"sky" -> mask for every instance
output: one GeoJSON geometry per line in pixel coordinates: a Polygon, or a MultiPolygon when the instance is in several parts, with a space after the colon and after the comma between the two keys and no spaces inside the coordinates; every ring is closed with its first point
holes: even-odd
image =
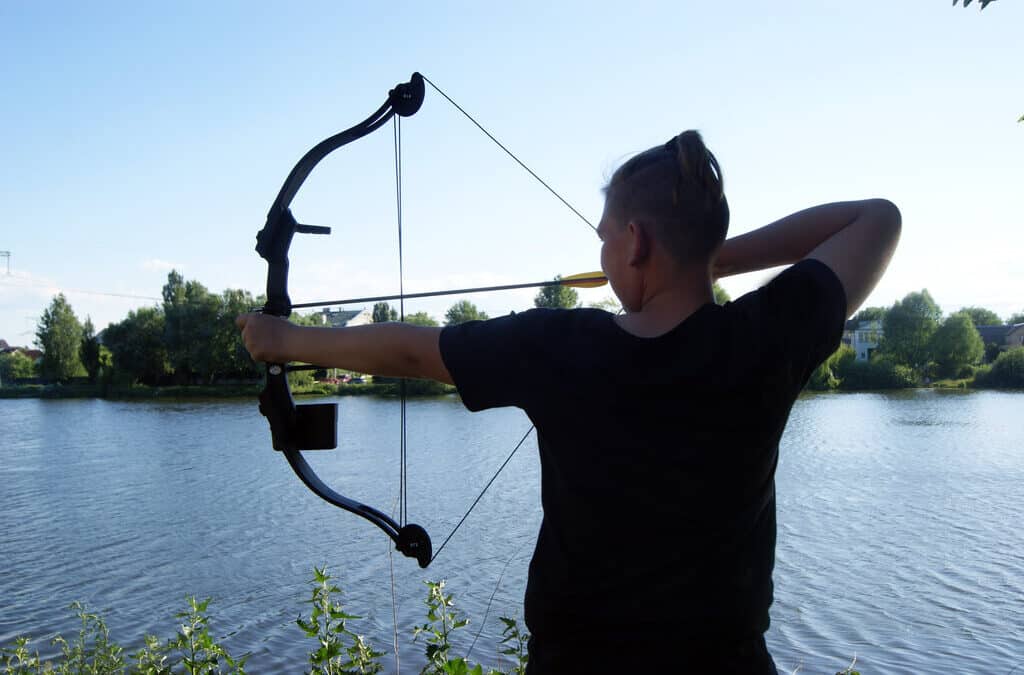
{"type": "MultiPolygon", "coordinates": [[[[832,0],[777,2],[435,2],[431,3],[277,2],[42,2],[10,0],[0,3],[0,252],[0,340],[29,346],[39,317],[57,292],[64,292],[80,320],[88,316],[99,330],[137,308],[156,304],[172,268],[218,293],[230,287],[263,292],[267,267],[254,251],[255,236],[293,163],[317,142],[362,120],[384,102],[388,90],[420,70],[596,224],[605,181],[623,160],[688,128],[699,129],[722,164],[735,236],[817,202],[878,197],[891,199],[903,211],[903,238],[887,274],[866,304],[886,305],[925,287],[947,313],[966,305],[986,306],[1004,317],[1024,309],[1024,123],[1024,73],[1021,42],[1024,2],[997,0],[982,12],[940,0],[860,3],[832,0]]],[[[402,123],[403,284],[407,292],[540,280],[598,269],[599,242],[591,230],[429,88],[423,109],[402,123]]],[[[302,237],[292,246],[290,282],[293,302],[393,293],[399,287],[393,131],[389,127],[335,152],[317,168],[292,204],[299,222],[333,226],[331,237],[302,237]]],[[[530,306],[533,291],[466,296],[493,316],[530,306]]],[[[764,271],[722,281],[734,297],[757,287],[773,274],[764,271]]],[[[406,312],[426,311],[441,319],[454,298],[406,303],[406,312]]],[[[588,304],[611,294],[601,288],[583,295],[588,304]]]]}

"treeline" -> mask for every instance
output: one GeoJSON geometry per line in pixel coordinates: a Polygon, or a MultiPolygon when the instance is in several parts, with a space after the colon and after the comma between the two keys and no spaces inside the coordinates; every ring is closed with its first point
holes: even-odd
{"type": "MultiPolygon", "coordinates": [[[[261,368],[253,362],[243,345],[234,322],[237,315],[264,305],[265,297],[232,288],[216,294],[197,281],[184,279],[178,271],[171,271],[163,288],[161,304],[130,311],[123,320],[111,324],[98,334],[89,316],[81,323],[64,294],[57,295],[40,317],[36,330],[36,344],[44,353],[38,362],[17,351],[0,356],[0,382],[7,384],[38,377],[48,382],[85,381],[98,384],[167,386],[249,382],[262,377],[261,368]]],[[[536,307],[576,307],[579,301],[575,289],[560,286],[542,288],[533,301],[536,307]]],[[[468,300],[457,300],[444,315],[445,326],[472,320],[483,320],[489,317],[468,300]]],[[[385,302],[373,306],[374,322],[398,321],[398,311],[385,302]]],[[[440,322],[424,311],[405,315],[405,322],[436,327],[440,322]]],[[[324,314],[293,314],[290,320],[301,325],[324,325],[324,314]]],[[[314,374],[308,371],[290,374],[294,385],[310,384],[314,374]]]]}
{"type": "Polygon", "coordinates": [[[1024,347],[1006,348],[1005,344],[983,341],[977,326],[1011,325],[1024,322],[1024,312],[1013,315],[1004,322],[996,313],[982,307],[966,307],[946,317],[927,290],[909,294],[889,308],[873,307],[864,309],[853,318],[854,328],[862,321],[879,321],[881,326],[881,336],[877,347],[866,361],[857,361],[853,347],[844,344],[813,373],[807,388],[814,390],[858,390],[910,388],[945,380],[958,386],[1024,388],[1024,347]]]}
{"type": "MultiPolygon", "coordinates": [[[[64,295],[57,295],[39,319],[35,343],[44,353],[38,363],[18,351],[0,356],[0,381],[6,384],[36,376],[50,382],[84,381],[119,385],[191,385],[253,382],[262,376],[261,368],[249,358],[234,323],[236,315],[264,305],[264,298],[233,288],[218,294],[172,270],[164,286],[161,304],[131,311],[123,320],[109,325],[98,335],[89,317],[80,322],[64,295]]],[[[1024,311],[1004,320],[988,309],[970,306],[945,317],[931,295],[926,290],[909,294],[890,308],[869,307],[856,314],[853,321],[880,321],[883,337],[868,361],[857,361],[851,347],[844,345],[816,370],[807,387],[816,390],[848,389],[852,390],[906,388],[924,385],[939,380],[954,380],[959,386],[1024,387],[1024,349],[1004,349],[1002,344],[984,343],[976,326],[1024,323],[1024,311]]],[[[535,307],[570,308],[580,304],[576,290],[566,286],[542,287],[534,298],[535,307]]],[[[444,325],[489,318],[469,300],[458,300],[445,312],[444,325]]],[[[373,306],[372,321],[379,322],[399,320],[398,311],[385,302],[373,306]]],[[[433,326],[441,324],[424,311],[405,315],[408,323],[433,326]]],[[[306,315],[293,314],[291,321],[307,325],[323,325],[324,315],[317,313],[306,315]]],[[[294,373],[293,385],[312,384],[312,372],[294,373]]],[[[619,308],[611,298],[595,305],[615,313],[619,308]]],[[[715,300],[720,303],[728,301],[728,294],[715,284],[715,300]]]]}

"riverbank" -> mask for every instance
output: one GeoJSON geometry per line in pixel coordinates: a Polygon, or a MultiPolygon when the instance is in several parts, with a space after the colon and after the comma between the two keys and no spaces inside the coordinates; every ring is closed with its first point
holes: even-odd
{"type": "MultiPolygon", "coordinates": [[[[0,387],[0,399],[21,399],[25,398],[66,399],[98,398],[114,400],[148,400],[252,398],[258,396],[263,384],[166,386],[154,387],[143,385],[122,386],[98,384],[49,384],[45,385],[21,385],[0,387]]],[[[401,394],[401,385],[397,382],[358,384],[330,384],[314,383],[293,388],[292,393],[295,397],[347,396],[365,396],[396,397],[401,394]]],[[[446,395],[456,391],[453,386],[430,382],[415,380],[406,382],[406,394],[413,397],[446,395]]]]}

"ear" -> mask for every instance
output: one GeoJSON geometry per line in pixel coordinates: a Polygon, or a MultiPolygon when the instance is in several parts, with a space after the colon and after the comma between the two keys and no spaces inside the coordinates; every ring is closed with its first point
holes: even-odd
{"type": "Polygon", "coordinates": [[[633,267],[638,267],[647,261],[651,254],[651,246],[652,242],[647,226],[640,222],[630,220],[627,226],[627,232],[629,236],[629,244],[630,248],[629,253],[628,264],[633,267]]]}

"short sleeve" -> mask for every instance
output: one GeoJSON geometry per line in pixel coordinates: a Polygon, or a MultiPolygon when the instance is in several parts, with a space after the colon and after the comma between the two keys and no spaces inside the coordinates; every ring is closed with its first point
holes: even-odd
{"type": "Polygon", "coordinates": [[[804,382],[818,365],[834,352],[840,344],[846,317],[847,300],[840,280],[828,266],[818,260],[806,259],[792,266],[777,276],[762,288],[739,299],[736,304],[743,306],[755,321],[757,335],[751,336],[758,341],[762,358],[791,365],[795,377],[804,382]]]}
{"type": "Polygon", "coordinates": [[[484,321],[472,321],[443,328],[440,339],[440,347],[442,359],[458,390],[465,406],[472,411],[505,406],[524,407],[527,382],[531,373],[537,373],[539,317],[534,316],[536,309],[526,312],[484,321]]]}

